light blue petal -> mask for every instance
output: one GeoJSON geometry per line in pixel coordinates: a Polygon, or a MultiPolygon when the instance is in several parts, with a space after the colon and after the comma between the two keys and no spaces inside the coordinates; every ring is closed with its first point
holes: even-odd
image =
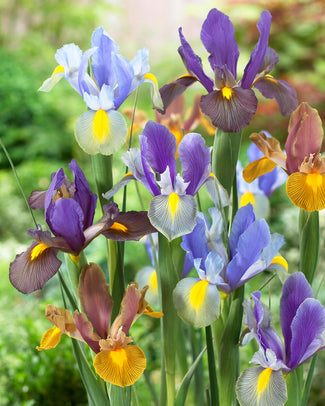
{"type": "Polygon", "coordinates": [[[131,85],[134,75],[133,69],[129,61],[124,57],[118,54],[112,54],[112,58],[114,69],[115,74],[117,82],[117,86],[115,89],[115,99],[114,101],[116,111],[120,106],[123,103],[130,93],[131,85]]]}
{"type": "Polygon", "coordinates": [[[113,186],[113,188],[108,191],[104,194],[103,195],[104,198],[108,200],[112,197],[121,189],[129,183],[130,181],[135,179],[135,177],[131,174],[127,174],[122,177],[122,178],[118,183],[113,186]]]}
{"type": "Polygon", "coordinates": [[[235,255],[237,247],[238,241],[242,233],[247,229],[249,225],[255,221],[255,216],[252,204],[248,204],[238,210],[234,218],[229,238],[229,242],[232,256],[235,255]]]}
{"type": "Polygon", "coordinates": [[[177,237],[190,233],[194,229],[196,222],[196,216],[197,208],[195,200],[192,196],[188,195],[179,196],[174,192],[170,196],[162,195],[155,196],[150,202],[149,207],[148,216],[152,225],[157,228],[157,230],[164,234],[170,241],[177,237]]]}
{"type": "Polygon", "coordinates": [[[222,283],[223,279],[220,277],[220,273],[221,273],[224,267],[224,262],[223,258],[219,256],[219,255],[212,251],[208,254],[208,255],[205,262],[206,272],[206,279],[212,284],[222,283]]]}

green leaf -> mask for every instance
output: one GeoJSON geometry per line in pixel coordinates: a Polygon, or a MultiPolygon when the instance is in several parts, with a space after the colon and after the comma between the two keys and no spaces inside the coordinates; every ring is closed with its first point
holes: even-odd
{"type": "Polygon", "coordinates": [[[304,273],[309,283],[312,284],[314,276],[318,264],[320,245],[319,217],[319,211],[310,212],[300,209],[299,222],[300,250],[300,263],[299,270],[304,273]]]}

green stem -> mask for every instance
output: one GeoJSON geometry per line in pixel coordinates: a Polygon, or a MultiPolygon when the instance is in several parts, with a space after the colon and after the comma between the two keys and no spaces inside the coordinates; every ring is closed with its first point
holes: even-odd
{"type": "Polygon", "coordinates": [[[300,253],[300,261],[299,270],[304,273],[309,283],[312,284],[316,268],[318,264],[320,244],[319,217],[319,211],[310,212],[300,209],[299,220],[300,253]]]}
{"type": "Polygon", "coordinates": [[[317,358],[317,353],[312,359],[312,360],[308,373],[304,388],[301,404],[301,406],[306,406],[307,404],[309,394],[311,386],[314,370],[317,358]]]}
{"type": "Polygon", "coordinates": [[[218,386],[216,370],[214,353],[212,333],[211,326],[208,326],[205,328],[206,332],[206,342],[207,346],[208,364],[209,373],[210,393],[210,401],[211,406],[219,406],[219,399],[218,386]]]}
{"type": "Polygon", "coordinates": [[[294,370],[286,376],[288,399],[286,403],[286,406],[298,406],[299,404],[299,388],[298,381],[296,373],[296,371],[294,370]]]}

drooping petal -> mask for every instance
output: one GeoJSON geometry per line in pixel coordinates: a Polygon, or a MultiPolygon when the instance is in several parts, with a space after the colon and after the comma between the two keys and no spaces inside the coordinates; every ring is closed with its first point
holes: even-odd
{"type": "Polygon", "coordinates": [[[97,199],[97,195],[91,191],[87,180],[84,175],[82,171],[75,160],[73,159],[69,165],[69,167],[73,173],[74,177],[74,188],[75,186],[74,200],[78,202],[84,214],[84,218],[83,225],[84,229],[92,225],[96,206],[97,199]]]}
{"type": "Polygon", "coordinates": [[[83,150],[90,155],[94,155],[98,153],[105,155],[110,155],[119,150],[125,142],[128,132],[126,123],[124,117],[119,112],[112,110],[107,112],[103,110],[94,111],[90,110],[82,114],[77,120],[75,128],[75,135],[78,143],[83,150]]]}
{"type": "Polygon", "coordinates": [[[45,201],[46,191],[33,190],[31,193],[31,195],[29,197],[28,202],[30,206],[33,210],[38,209],[44,209],[45,201]]]}
{"type": "Polygon", "coordinates": [[[108,291],[108,286],[106,282],[105,276],[102,270],[98,265],[92,263],[84,266],[80,275],[79,281],[78,294],[82,308],[88,319],[92,324],[95,330],[100,337],[106,339],[108,335],[112,309],[113,305],[113,301],[111,296],[108,291]]]}
{"type": "Polygon", "coordinates": [[[194,197],[190,195],[184,195],[180,196],[173,192],[171,195],[163,195],[155,196],[150,202],[149,207],[148,216],[152,225],[159,231],[162,233],[170,240],[189,233],[193,230],[195,226],[197,206],[194,197]]]}
{"type": "Polygon", "coordinates": [[[260,37],[252,53],[249,61],[244,71],[243,77],[241,83],[241,87],[245,89],[250,88],[263,62],[268,46],[268,41],[269,35],[272,16],[267,10],[263,10],[261,14],[260,20],[257,24],[258,29],[260,33],[260,37]]]}
{"type": "Polygon", "coordinates": [[[208,52],[210,53],[209,60],[212,70],[214,70],[216,66],[221,67],[226,65],[236,80],[237,63],[239,52],[237,43],[235,37],[234,28],[228,16],[224,14],[216,9],[212,9],[208,15],[202,26],[201,35],[201,40],[208,52]]]}
{"type": "Polygon", "coordinates": [[[190,74],[194,74],[206,89],[210,93],[213,89],[213,82],[203,71],[201,58],[196,55],[190,45],[186,40],[182,32],[182,28],[179,28],[179,35],[181,43],[181,46],[178,51],[182,58],[184,63],[190,74]]]}
{"type": "Polygon", "coordinates": [[[51,218],[52,230],[55,235],[63,238],[67,242],[71,249],[77,254],[80,252],[85,241],[83,230],[84,215],[81,208],[77,202],[70,198],[65,199],[58,199],[55,203],[51,212],[51,218]]]}
{"type": "Polygon", "coordinates": [[[150,223],[147,212],[143,211],[139,212],[133,211],[129,211],[127,212],[121,212],[112,225],[105,229],[101,232],[106,238],[117,241],[136,241],[140,240],[143,236],[157,231],[151,223],[150,223]]]}
{"type": "Polygon", "coordinates": [[[164,108],[158,111],[162,114],[164,114],[169,105],[178,97],[190,86],[198,80],[196,77],[187,74],[181,76],[173,82],[165,85],[160,89],[160,93],[164,108]]]}
{"type": "Polygon", "coordinates": [[[203,280],[192,278],[185,278],[178,282],[173,293],[173,298],[176,310],[179,316],[187,323],[195,326],[196,327],[202,327],[207,326],[216,320],[219,315],[220,307],[220,295],[215,285],[210,284],[207,280],[203,280]]]}
{"type": "Polygon", "coordinates": [[[185,182],[190,182],[186,189],[186,194],[195,195],[204,182],[209,177],[211,170],[210,166],[211,158],[210,148],[207,147],[203,138],[200,134],[194,133],[188,133],[183,138],[178,147],[178,153],[182,168],[182,175],[185,182]]]}
{"type": "Polygon", "coordinates": [[[40,344],[41,345],[36,347],[37,351],[46,350],[53,349],[54,348],[59,344],[62,334],[61,330],[58,327],[54,326],[53,327],[45,332],[41,340],[40,344]]]}
{"type": "Polygon", "coordinates": [[[103,195],[104,198],[108,200],[109,200],[121,189],[125,186],[132,180],[136,179],[135,178],[131,172],[129,172],[123,176],[120,181],[115,184],[111,189],[104,194],[103,195]]]}
{"type": "MultiPolygon", "coordinates": [[[[174,183],[176,172],[176,162],[175,158],[176,148],[176,140],[173,134],[165,126],[149,120],[146,125],[141,135],[147,139],[147,145],[145,158],[153,170],[155,172],[160,174],[164,173],[167,167],[169,167],[172,183],[174,183]]],[[[143,140],[140,137],[140,142],[143,140]]]]}
{"type": "Polygon", "coordinates": [[[313,293],[311,287],[307,281],[303,273],[299,272],[295,272],[294,274],[290,275],[283,285],[282,292],[282,296],[280,302],[280,318],[281,324],[285,345],[287,359],[290,359],[290,351],[292,338],[292,334],[291,325],[299,307],[304,300],[308,298],[313,298],[313,293]]]}
{"type": "Polygon", "coordinates": [[[287,82],[283,80],[278,80],[274,78],[270,75],[266,75],[259,79],[253,86],[258,89],[264,97],[271,98],[269,99],[275,98],[279,106],[280,111],[283,116],[288,116],[297,108],[298,104],[296,92],[294,88],[287,82]]]}
{"type": "Polygon", "coordinates": [[[207,95],[203,95],[201,99],[200,105],[202,112],[209,116],[213,124],[224,132],[237,132],[249,124],[256,111],[257,105],[257,100],[254,92],[250,89],[244,89],[240,87],[234,87],[224,94],[222,90],[214,91],[207,95]]]}
{"type": "Polygon", "coordinates": [[[310,212],[323,210],[325,207],[325,174],[313,173],[306,174],[304,173],[297,172],[290,175],[287,181],[286,186],[286,191],[288,196],[295,205],[305,210],[310,212]]]}
{"type": "Polygon", "coordinates": [[[238,243],[239,238],[243,233],[255,220],[255,216],[253,207],[250,203],[238,210],[234,218],[229,239],[229,243],[232,256],[235,255],[238,243]]]}
{"type": "Polygon", "coordinates": [[[265,157],[271,160],[281,167],[285,170],[287,169],[286,164],[286,155],[282,151],[280,144],[278,140],[270,136],[269,133],[259,132],[261,133],[254,133],[249,136],[251,140],[260,150],[265,157]]]}
{"type": "Polygon", "coordinates": [[[143,82],[145,83],[149,83],[150,85],[151,98],[152,104],[152,108],[156,109],[161,110],[165,107],[164,106],[159,90],[158,82],[157,79],[152,73],[148,72],[143,77],[143,82]]]}
{"type": "Polygon", "coordinates": [[[61,262],[57,257],[58,250],[38,242],[33,242],[29,248],[24,252],[17,255],[14,261],[10,264],[9,273],[9,277],[10,281],[15,288],[21,292],[27,294],[42,288],[49,279],[53,277],[60,267],[61,262]]]}
{"type": "Polygon", "coordinates": [[[273,371],[269,368],[265,369],[259,366],[251,367],[243,371],[238,380],[236,386],[236,392],[237,398],[241,406],[283,406],[287,401],[287,389],[285,380],[281,371],[273,371]]]}
{"type": "Polygon", "coordinates": [[[293,320],[291,326],[292,338],[291,342],[289,367],[294,369],[324,347],[325,344],[323,340],[318,339],[325,329],[325,310],[319,301],[312,298],[307,298],[299,307],[293,320]]]}
{"type": "Polygon", "coordinates": [[[307,156],[308,159],[310,154],[316,154],[320,152],[323,139],[323,129],[321,120],[316,109],[311,108],[308,103],[301,103],[291,116],[288,129],[289,133],[286,141],[285,148],[287,155],[287,168],[290,173],[297,172],[301,164],[307,156]]]}
{"type": "Polygon", "coordinates": [[[138,347],[134,345],[128,345],[124,348],[117,348],[111,351],[100,351],[95,357],[93,365],[97,374],[104,380],[120,387],[129,386],[136,382],[141,376],[146,367],[146,359],[142,350],[138,347]]]}

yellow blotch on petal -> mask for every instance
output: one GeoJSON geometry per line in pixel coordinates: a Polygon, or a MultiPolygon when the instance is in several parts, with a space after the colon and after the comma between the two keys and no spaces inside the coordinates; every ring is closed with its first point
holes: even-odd
{"type": "Polygon", "coordinates": [[[128,386],[134,384],[141,376],[146,367],[146,359],[142,350],[138,347],[134,345],[129,345],[124,348],[117,348],[111,351],[101,351],[95,356],[93,365],[97,374],[106,381],[121,387],[128,386]]]}
{"type": "Polygon", "coordinates": [[[80,256],[80,254],[76,256],[71,254],[69,254],[70,259],[76,264],[80,263],[79,262],[80,256]]]}
{"type": "Polygon", "coordinates": [[[51,76],[53,77],[54,76],[59,73],[64,73],[65,71],[64,67],[60,65],[58,65],[54,70],[51,76]]]}
{"type": "Polygon", "coordinates": [[[210,283],[206,280],[202,280],[198,282],[192,287],[192,288],[190,292],[189,300],[191,304],[195,310],[196,312],[202,306],[206,293],[207,288],[209,284],[210,283]]]}
{"type": "Polygon", "coordinates": [[[56,347],[60,341],[60,340],[62,333],[60,329],[58,327],[54,326],[54,327],[45,332],[41,340],[40,345],[35,348],[39,351],[44,350],[48,350],[56,347]]]}
{"type": "Polygon", "coordinates": [[[271,264],[278,264],[285,268],[287,272],[288,270],[288,264],[285,258],[279,255],[275,256],[271,262],[271,264]]]}
{"type": "Polygon", "coordinates": [[[125,232],[125,234],[128,230],[128,228],[124,225],[120,223],[116,222],[114,222],[110,227],[110,229],[122,232],[125,232]]]}
{"type": "Polygon", "coordinates": [[[246,168],[243,171],[243,177],[246,182],[250,183],[256,179],[257,178],[265,174],[270,172],[277,166],[275,162],[272,161],[264,156],[264,157],[261,158],[248,164],[246,168]]]}
{"type": "Polygon", "coordinates": [[[144,75],[143,78],[143,79],[147,79],[153,81],[157,88],[159,87],[157,79],[152,73],[148,73],[144,75]]]}
{"type": "Polygon", "coordinates": [[[290,175],[287,181],[286,187],[287,195],[295,205],[307,211],[317,211],[321,210],[325,208],[325,175],[317,173],[309,173],[307,174],[303,173],[297,172],[290,175]]]}
{"type": "Polygon", "coordinates": [[[271,367],[263,370],[258,379],[257,385],[257,389],[258,401],[262,393],[267,387],[269,383],[272,371],[271,367]]]}
{"type": "Polygon", "coordinates": [[[33,261],[39,257],[45,250],[49,248],[48,246],[42,243],[39,243],[33,248],[30,255],[31,261],[33,261]]]}
{"type": "Polygon", "coordinates": [[[255,199],[254,194],[250,192],[247,192],[243,194],[240,200],[239,206],[242,207],[250,203],[255,207],[255,199]]]}
{"type": "Polygon", "coordinates": [[[109,134],[109,119],[107,114],[104,110],[100,109],[99,109],[95,114],[93,122],[93,131],[94,135],[98,140],[102,144],[108,136],[109,134]]]}
{"type": "Polygon", "coordinates": [[[150,289],[151,289],[155,292],[159,291],[158,290],[158,286],[157,275],[156,271],[153,271],[150,277],[149,281],[149,285],[150,289]]]}
{"type": "Polygon", "coordinates": [[[224,87],[223,87],[221,91],[222,93],[223,98],[228,99],[226,100],[230,100],[232,96],[233,91],[232,88],[230,88],[226,86],[224,87]]]}
{"type": "Polygon", "coordinates": [[[169,195],[169,197],[168,202],[170,210],[171,215],[173,220],[175,220],[174,219],[177,209],[180,197],[179,196],[177,193],[174,192],[169,195]]]}

